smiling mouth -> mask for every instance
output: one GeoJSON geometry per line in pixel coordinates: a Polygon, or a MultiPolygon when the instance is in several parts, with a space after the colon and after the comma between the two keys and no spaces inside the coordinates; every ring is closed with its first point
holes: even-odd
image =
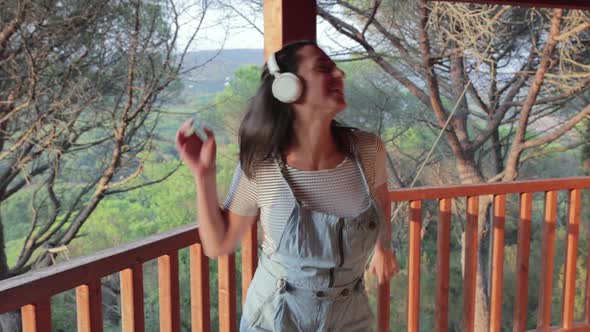
{"type": "Polygon", "coordinates": [[[330,93],[334,93],[342,95],[344,94],[343,89],[339,88],[332,88],[328,90],[330,93]]]}

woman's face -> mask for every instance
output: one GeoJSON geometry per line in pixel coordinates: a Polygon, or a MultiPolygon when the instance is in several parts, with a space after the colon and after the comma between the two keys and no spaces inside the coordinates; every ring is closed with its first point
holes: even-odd
{"type": "Polygon", "coordinates": [[[344,81],[345,73],[336,66],[336,65],[321,49],[314,45],[306,45],[298,51],[299,62],[297,75],[303,80],[304,91],[302,96],[295,104],[309,106],[314,109],[319,109],[326,112],[326,115],[333,116],[346,108],[346,103],[344,95],[344,81]]]}

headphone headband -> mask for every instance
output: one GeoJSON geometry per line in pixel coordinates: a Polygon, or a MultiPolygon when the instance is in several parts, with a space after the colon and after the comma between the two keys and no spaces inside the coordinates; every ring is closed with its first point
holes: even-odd
{"type": "Polygon", "coordinates": [[[274,52],[270,54],[267,60],[267,66],[271,75],[275,76],[280,73],[280,69],[276,60],[275,52],[274,52]]]}

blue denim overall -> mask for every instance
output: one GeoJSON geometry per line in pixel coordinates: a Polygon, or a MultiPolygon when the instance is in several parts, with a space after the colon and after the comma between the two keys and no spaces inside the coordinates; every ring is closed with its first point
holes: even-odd
{"type": "Polygon", "coordinates": [[[352,143],[356,165],[362,175],[369,201],[368,205],[357,217],[347,218],[308,209],[301,201],[297,200],[289,183],[286,168],[280,157],[276,159],[283,178],[296,201],[294,208],[276,245],[275,250],[270,254],[261,254],[259,264],[248,290],[240,325],[240,331],[368,331],[373,330],[373,320],[363,282],[363,274],[377,239],[381,227],[379,207],[371,196],[369,186],[358,155],[352,143]]]}

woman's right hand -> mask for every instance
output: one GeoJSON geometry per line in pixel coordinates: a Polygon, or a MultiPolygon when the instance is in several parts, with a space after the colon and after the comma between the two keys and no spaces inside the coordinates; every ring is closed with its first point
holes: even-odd
{"type": "Polygon", "coordinates": [[[201,179],[210,176],[215,177],[216,163],[216,145],[213,130],[203,126],[203,130],[208,138],[204,141],[192,130],[193,120],[189,119],[181,125],[176,134],[176,147],[182,160],[184,161],[196,179],[201,179]]]}

